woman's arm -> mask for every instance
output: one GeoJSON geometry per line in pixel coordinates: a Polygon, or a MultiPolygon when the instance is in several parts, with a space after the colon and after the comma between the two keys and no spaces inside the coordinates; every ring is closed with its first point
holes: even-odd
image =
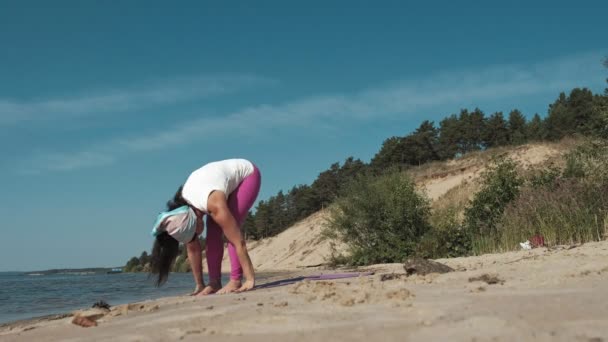
{"type": "Polygon", "coordinates": [[[202,291],[205,287],[203,278],[202,273],[202,256],[201,245],[198,237],[202,232],[202,216],[197,215],[197,226],[196,233],[193,239],[189,242],[186,245],[188,255],[188,259],[190,264],[196,287],[194,291],[191,295],[195,295],[202,291]]]}
{"type": "Polygon", "coordinates": [[[209,213],[213,219],[221,228],[228,241],[234,245],[240,263],[246,280],[237,292],[249,290],[255,286],[255,278],[254,269],[248,253],[244,237],[238,224],[228,207],[224,193],[219,191],[215,191],[210,194],[207,205],[209,213]]]}

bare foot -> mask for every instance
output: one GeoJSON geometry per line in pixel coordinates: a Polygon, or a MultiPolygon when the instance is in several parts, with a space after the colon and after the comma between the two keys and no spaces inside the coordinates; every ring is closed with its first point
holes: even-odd
{"type": "Polygon", "coordinates": [[[238,293],[251,290],[255,287],[255,280],[246,280],[240,288],[235,291],[238,293]]]}
{"type": "Polygon", "coordinates": [[[204,284],[202,285],[198,285],[196,286],[194,291],[189,294],[191,296],[195,296],[197,295],[204,290],[205,287],[204,284]]]}
{"type": "Polygon", "coordinates": [[[241,281],[239,280],[233,280],[231,279],[223,288],[216,292],[219,294],[225,294],[229,293],[234,292],[237,290],[241,287],[241,281]]]}
{"type": "Polygon", "coordinates": [[[220,286],[214,286],[210,284],[210,285],[205,286],[205,288],[200,292],[196,295],[197,297],[201,296],[205,296],[216,293],[220,288],[220,286]]]}
{"type": "Polygon", "coordinates": [[[210,280],[208,285],[201,289],[196,295],[197,297],[200,296],[206,296],[215,293],[220,289],[222,288],[222,283],[218,281],[212,280],[210,280]]]}

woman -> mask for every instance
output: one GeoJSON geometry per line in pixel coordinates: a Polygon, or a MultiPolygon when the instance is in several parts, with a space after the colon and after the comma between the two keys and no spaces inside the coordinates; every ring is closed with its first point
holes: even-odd
{"type": "Polygon", "coordinates": [[[192,295],[201,294],[240,292],[250,290],[255,286],[255,278],[253,266],[240,228],[257,197],[261,183],[261,175],[257,167],[246,159],[230,159],[207,164],[192,173],[175,195],[173,200],[167,203],[168,212],[161,213],[158,217],[152,233],[156,237],[151,256],[151,273],[158,274],[157,287],[166,281],[171,267],[179,252],[179,242],[186,244],[188,256],[196,286],[192,295]],[[205,286],[202,274],[201,247],[197,237],[204,231],[202,217],[207,214],[206,255],[209,273],[209,284],[205,286]],[[223,257],[223,244],[222,233],[227,238],[231,269],[230,281],[223,288],[221,282],[221,264],[223,257]],[[244,274],[245,282],[240,281],[244,274]]]}

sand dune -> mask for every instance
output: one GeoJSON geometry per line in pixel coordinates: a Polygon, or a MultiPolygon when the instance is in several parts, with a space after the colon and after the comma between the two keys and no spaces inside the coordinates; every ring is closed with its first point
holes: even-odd
{"type": "MultiPolygon", "coordinates": [[[[459,160],[452,160],[442,163],[443,167],[438,171],[431,170],[430,173],[425,175],[418,180],[419,186],[424,189],[428,197],[432,200],[436,200],[453,188],[459,185],[464,181],[476,181],[485,169],[486,171],[486,159],[473,156],[459,160]],[[440,170],[447,167],[447,170],[440,170]]],[[[515,161],[523,168],[530,168],[541,164],[559,155],[561,151],[556,146],[549,144],[530,144],[516,147],[504,152],[505,155],[515,161]]]]}
{"type": "MultiPolygon", "coordinates": [[[[339,241],[323,239],[321,234],[329,213],[325,211],[320,211],[297,223],[277,236],[249,243],[249,247],[256,271],[274,271],[295,270],[325,263],[327,258],[331,253],[332,244],[337,251],[341,252],[346,250],[346,246],[339,241]]],[[[473,183],[486,168],[486,158],[474,156],[440,163],[434,168],[423,174],[413,174],[419,186],[431,200],[436,200],[453,188],[465,181],[473,183]]],[[[559,148],[549,144],[531,144],[513,148],[506,152],[507,156],[515,160],[523,167],[538,165],[560,154],[559,148]]],[[[229,262],[226,252],[222,267],[225,271],[229,269],[229,262]]]]}

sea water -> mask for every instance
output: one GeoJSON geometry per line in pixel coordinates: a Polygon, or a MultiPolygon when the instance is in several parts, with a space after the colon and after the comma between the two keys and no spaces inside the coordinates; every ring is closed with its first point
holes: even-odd
{"type": "MultiPolygon", "coordinates": [[[[171,273],[168,280],[161,288],[155,288],[152,278],[148,279],[147,274],[141,273],[98,274],[66,274],[32,275],[25,273],[0,273],[0,324],[12,321],[48,315],[65,313],[78,309],[89,308],[96,302],[102,300],[113,306],[132,302],[169,296],[184,295],[189,293],[195,288],[192,273],[171,273]]],[[[224,283],[228,275],[223,275],[224,283]]]]}

